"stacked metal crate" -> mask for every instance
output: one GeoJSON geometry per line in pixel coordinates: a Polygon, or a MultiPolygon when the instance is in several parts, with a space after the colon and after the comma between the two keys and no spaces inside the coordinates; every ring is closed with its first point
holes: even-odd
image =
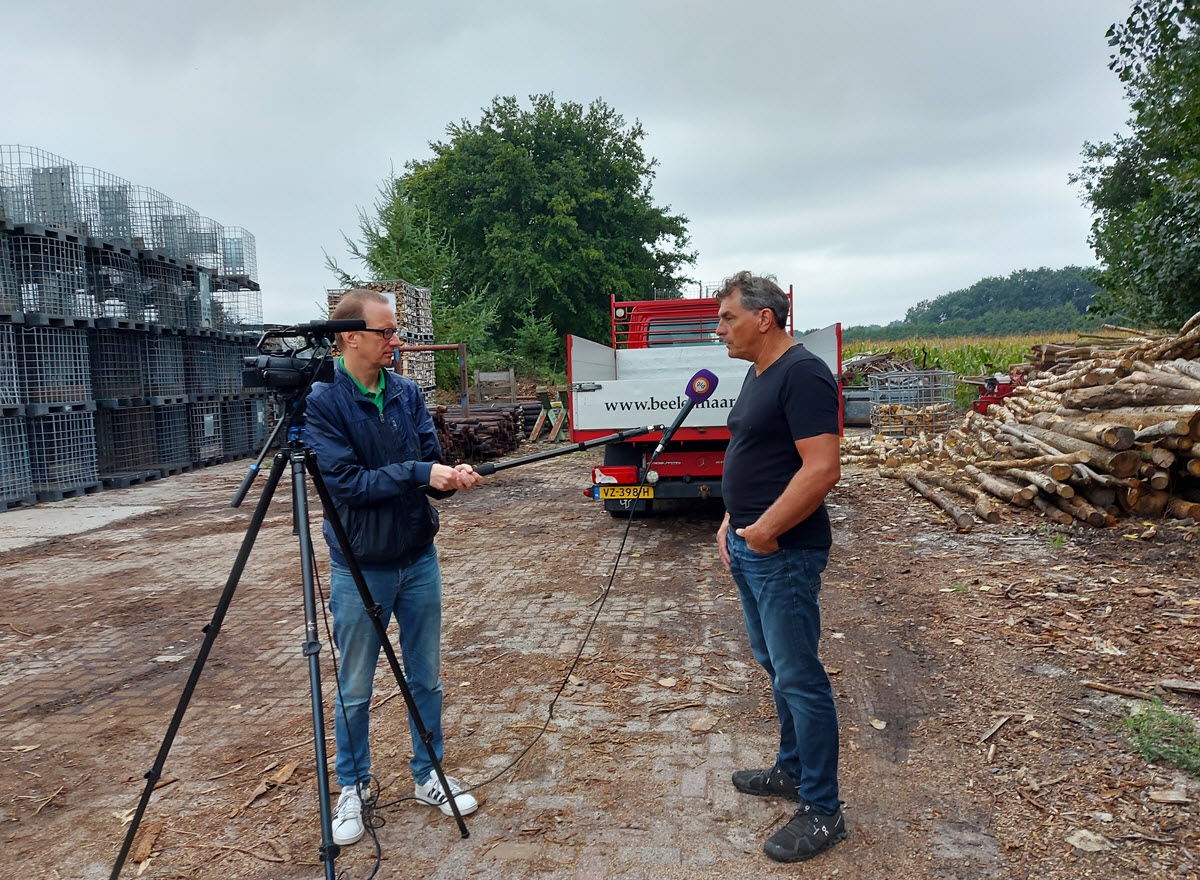
{"type": "Polygon", "coordinates": [[[16,334],[20,326],[9,323],[0,323],[0,510],[31,502],[34,498],[28,443],[25,427],[24,408],[20,391],[16,334]]]}
{"type": "Polygon", "coordinates": [[[253,236],[239,227],[226,228],[153,190],[31,147],[0,145],[0,510],[37,500],[54,500],[106,486],[121,486],[252,452],[252,439],[261,435],[267,403],[264,389],[241,387],[241,358],[253,352],[263,321],[253,236]]]}
{"type": "Polygon", "coordinates": [[[22,224],[14,227],[8,237],[19,291],[21,311],[43,314],[95,317],[95,304],[89,295],[83,245],[78,235],[43,226],[22,224]]]}
{"type": "Polygon", "coordinates": [[[89,318],[27,313],[18,335],[18,384],[22,390],[31,472],[31,488],[40,500],[57,500],[95,491],[100,488],[97,460],[95,421],[96,404],[92,392],[87,336],[89,318]]]}
{"type": "Polygon", "coordinates": [[[20,296],[20,290],[16,277],[10,240],[8,233],[10,229],[6,221],[0,218],[0,314],[9,315],[11,320],[12,313],[21,311],[20,296]]]}
{"type": "Polygon", "coordinates": [[[921,371],[893,371],[869,375],[870,423],[876,433],[912,436],[925,432],[938,433],[948,430],[955,415],[954,398],[957,376],[951,371],[925,370],[921,371]]]}

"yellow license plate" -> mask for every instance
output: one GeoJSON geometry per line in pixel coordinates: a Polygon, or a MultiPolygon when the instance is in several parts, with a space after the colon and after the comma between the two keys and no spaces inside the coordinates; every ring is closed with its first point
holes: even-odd
{"type": "Polygon", "coordinates": [[[640,487],[634,486],[600,486],[600,499],[652,499],[654,495],[653,487],[649,486],[640,487]]]}

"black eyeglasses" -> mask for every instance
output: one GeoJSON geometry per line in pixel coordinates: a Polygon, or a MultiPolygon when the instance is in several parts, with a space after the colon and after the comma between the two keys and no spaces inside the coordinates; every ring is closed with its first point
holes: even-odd
{"type": "Polygon", "coordinates": [[[371,328],[367,327],[362,329],[369,332],[379,333],[385,341],[392,339],[397,334],[397,329],[392,327],[380,328],[371,328]]]}

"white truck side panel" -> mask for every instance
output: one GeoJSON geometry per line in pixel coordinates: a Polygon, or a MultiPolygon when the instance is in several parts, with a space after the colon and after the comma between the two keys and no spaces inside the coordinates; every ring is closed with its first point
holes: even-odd
{"type": "Polygon", "coordinates": [[[838,343],[838,325],[834,324],[804,335],[793,334],[793,338],[802,343],[806,348],[825,362],[836,379],[841,374],[841,366],[838,343]]]}
{"type": "MultiPolygon", "coordinates": [[[[724,427],[750,366],[747,361],[729,358],[724,346],[713,344],[668,346],[617,350],[577,337],[571,337],[572,423],[576,430],[614,431],[647,425],[671,423],[686,401],[685,390],[689,379],[700,369],[707,369],[719,377],[717,389],[709,400],[693,409],[685,424],[689,428],[724,427]],[[591,390],[579,390],[581,384],[599,386],[591,390]]],[[[839,373],[836,324],[796,339],[826,361],[835,376],[839,373]]]]}
{"type": "Polygon", "coordinates": [[[615,379],[617,375],[616,352],[611,347],[572,335],[569,338],[571,362],[571,377],[573,382],[590,382],[615,379]]]}

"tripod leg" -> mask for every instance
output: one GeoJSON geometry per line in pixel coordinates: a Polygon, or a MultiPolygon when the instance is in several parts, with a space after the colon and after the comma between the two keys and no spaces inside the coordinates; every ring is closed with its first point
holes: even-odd
{"type": "Polygon", "coordinates": [[[339,846],[333,842],[331,801],[328,777],[328,761],[325,741],[322,692],[320,678],[319,655],[321,648],[318,631],[316,595],[312,562],[313,558],[305,478],[305,451],[293,450],[291,454],[295,524],[299,540],[301,560],[305,627],[304,655],[308,658],[310,680],[311,710],[314,732],[315,754],[322,840],[321,859],[325,863],[327,880],[335,880],[334,863],[340,851],[339,846]]]}
{"type": "Polygon", "coordinates": [[[381,619],[382,610],[373,598],[351,549],[351,543],[337,515],[336,507],[316,465],[315,459],[310,450],[307,454],[307,463],[311,466],[309,472],[322,504],[326,518],[330,523],[379,640],[392,672],[400,689],[414,725],[431,761],[438,780],[447,796],[453,814],[463,838],[469,837],[469,833],[433,746],[433,733],[427,729],[421,717],[399,661],[391,644],[381,619]]]}
{"type": "Polygon", "coordinates": [[[118,879],[153,791],[161,776],[167,757],[227,612],[257,536],[265,519],[272,497],[284,470],[286,455],[280,452],[275,457],[270,474],[225,586],[209,623],[204,629],[205,636],[154,763],[145,776],[147,783],[136,809],[125,839],[110,876],[110,880],[118,879]]]}

